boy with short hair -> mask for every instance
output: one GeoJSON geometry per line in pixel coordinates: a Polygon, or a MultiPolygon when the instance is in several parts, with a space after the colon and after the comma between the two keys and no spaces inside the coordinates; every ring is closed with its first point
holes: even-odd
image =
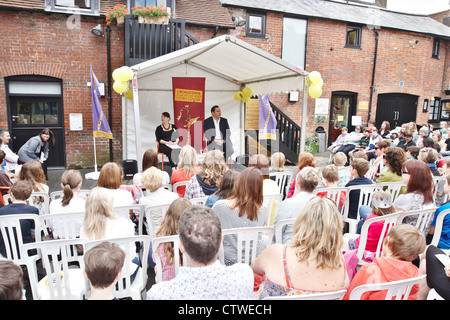
{"type": "MultiPolygon", "coordinates": [[[[339,171],[336,165],[327,165],[327,166],[323,168],[321,173],[322,175],[323,180],[323,184],[325,188],[334,188],[338,187],[339,181],[340,183],[339,171]]],[[[344,204],[346,199],[346,195],[345,191],[342,191],[338,199],[331,199],[335,201],[338,200],[338,201],[337,205],[339,210],[344,204]]],[[[325,197],[327,196],[327,192],[320,192],[315,195],[325,197]]]]}
{"type": "MultiPolygon", "coordinates": [[[[366,159],[358,158],[351,161],[351,176],[355,178],[347,183],[345,187],[348,187],[358,185],[364,185],[373,184],[372,180],[364,176],[368,171],[370,167],[369,163],[366,159]]],[[[349,194],[349,208],[348,217],[354,219],[357,217],[358,207],[360,192],[359,190],[352,190],[349,194]]]]}
{"type": "MultiPolygon", "coordinates": [[[[31,183],[22,180],[18,181],[11,186],[10,191],[11,199],[12,203],[0,208],[0,216],[6,215],[27,214],[34,214],[39,215],[39,209],[33,206],[27,205],[26,200],[30,197],[33,190],[31,183]]],[[[35,226],[33,220],[21,220],[21,229],[23,242],[24,244],[34,242],[34,232],[35,226]]],[[[0,235],[0,255],[6,258],[6,250],[4,242],[1,233],[0,235]]]]}

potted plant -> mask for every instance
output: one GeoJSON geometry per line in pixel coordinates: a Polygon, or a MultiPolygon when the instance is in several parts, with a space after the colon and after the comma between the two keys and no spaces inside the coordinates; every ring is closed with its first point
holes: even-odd
{"type": "Polygon", "coordinates": [[[111,25],[109,24],[117,25],[124,24],[124,20],[126,15],[129,14],[127,7],[123,4],[116,4],[112,9],[108,9],[107,11],[106,18],[106,25],[111,25]]]}
{"type": "Polygon", "coordinates": [[[170,16],[170,14],[167,9],[168,8],[165,8],[161,5],[156,7],[152,5],[151,5],[149,9],[149,15],[152,19],[152,23],[157,24],[168,24],[170,16]]]}
{"type": "Polygon", "coordinates": [[[132,8],[132,12],[133,16],[137,17],[139,23],[145,23],[145,17],[149,14],[147,9],[144,7],[140,5],[138,5],[132,8]]]}

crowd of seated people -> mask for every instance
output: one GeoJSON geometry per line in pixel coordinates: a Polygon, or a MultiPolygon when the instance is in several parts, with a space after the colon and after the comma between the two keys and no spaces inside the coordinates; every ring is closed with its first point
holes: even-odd
{"type": "MultiPolygon", "coordinates": [[[[145,152],[146,164],[133,181],[137,189],[124,186],[122,168],[114,162],[104,163],[97,184],[87,196],[79,192],[82,186],[82,177],[77,170],[66,170],[61,177],[62,198],[51,200],[48,214],[53,214],[85,211],[84,219],[77,224],[79,238],[95,240],[136,235],[136,221],[116,214],[114,208],[118,206],[140,204],[145,207],[163,204],[170,205],[167,213],[163,215],[155,237],[178,235],[180,240],[180,252],[174,252],[172,245],[166,244],[154,249],[162,258],[162,282],[153,284],[146,295],[148,299],[263,299],[271,296],[303,295],[348,290],[343,299],[348,299],[353,289],[370,281],[370,272],[377,272],[379,282],[387,282],[411,278],[428,271],[433,273],[426,284],[416,285],[410,295],[410,299],[426,299],[430,288],[438,289],[445,298],[449,287],[442,286],[442,281],[450,281],[450,272],[444,273],[433,265],[434,260],[425,249],[435,232],[437,215],[450,207],[447,201],[450,191],[450,160],[445,159],[447,148],[447,132],[443,129],[435,133],[425,126],[418,130],[414,123],[392,131],[386,123],[378,130],[372,123],[370,131],[361,126],[353,133],[348,133],[329,150],[335,153],[336,161],[322,169],[316,167],[314,156],[307,152],[299,154],[299,163],[287,188],[288,196],[277,205],[273,223],[268,223],[268,211],[264,204],[264,196],[278,191],[270,177],[271,168],[277,172],[286,170],[283,166],[284,159],[279,153],[271,159],[261,154],[252,158],[247,169],[229,169],[221,152],[211,151],[204,154],[203,161],[197,162],[196,150],[191,147],[182,148],[177,168],[170,173],[170,181],[154,160],[154,152],[145,152]],[[347,253],[358,249],[361,227],[365,221],[397,212],[416,210],[423,208],[436,208],[435,217],[423,232],[418,232],[414,226],[414,217],[381,235],[381,224],[375,224],[369,229],[366,250],[371,250],[379,239],[384,239],[382,257],[375,258],[358,270],[347,253]],[[256,257],[249,265],[235,259],[238,248],[236,238],[221,235],[224,229],[269,226],[275,230],[278,224],[287,218],[295,221],[281,231],[281,240],[259,238],[256,257]],[[326,189],[382,183],[403,182],[403,189],[395,200],[382,191],[375,195],[371,205],[358,207],[359,190],[353,190],[338,203],[326,196],[326,189]],[[348,234],[340,209],[345,202],[349,202],[348,217],[355,219],[358,212],[361,219],[357,234],[348,234]],[[370,134],[367,146],[354,153],[365,132],[370,134]],[[180,180],[188,182],[184,190],[171,191],[171,186],[180,180]],[[175,273],[174,255],[179,255],[186,263],[175,273]],[[191,204],[190,199],[208,196],[207,205],[191,204]],[[350,179],[345,185],[340,185],[342,169],[348,170],[350,179]],[[442,176],[442,181],[435,193],[434,178],[442,176]],[[224,260],[221,264],[217,258],[222,245],[224,260]],[[440,281],[435,280],[439,271],[440,281]]],[[[30,213],[39,214],[32,204],[25,207],[30,192],[49,192],[41,167],[29,162],[23,165],[16,183],[11,185],[11,203],[2,208],[0,216],[17,214],[16,206],[24,206],[30,213]]],[[[103,245],[101,250],[104,261],[92,259],[93,252],[86,256],[86,271],[94,293],[89,299],[114,299],[112,289],[117,281],[120,268],[112,269],[107,292],[101,288],[96,288],[101,272],[93,272],[88,264],[105,263],[131,264],[133,273],[139,267],[134,256],[125,262],[120,248],[103,245]],[[104,254],[105,250],[111,250],[111,256],[104,254]]],[[[437,250],[450,250],[450,242],[446,237],[450,228],[450,218],[445,218],[437,250]]],[[[33,241],[33,225],[27,224],[26,242],[33,241]]],[[[365,295],[362,299],[384,299],[383,292],[365,295]]],[[[156,268],[151,249],[148,258],[150,268],[156,268]]],[[[60,238],[57,230],[53,230],[53,238],[60,238]]]]}

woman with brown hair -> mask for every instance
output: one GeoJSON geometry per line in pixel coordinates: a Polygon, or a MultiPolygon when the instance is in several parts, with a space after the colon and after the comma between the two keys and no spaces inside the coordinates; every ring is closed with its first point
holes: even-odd
{"type": "Polygon", "coordinates": [[[295,184],[296,178],[295,178],[301,170],[305,167],[311,167],[315,168],[316,166],[315,159],[313,155],[308,152],[304,152],[299,155],[298,160],[298,170],[293,180],[290,185],[289,194],[288,192],[287,198],[289,198],[293,196],[295,192],[295,184]]]}
{"type": "MultiPolygon", "coordinates": [[[[260,227],[265,225],[267,217],[267,210],[263,205],[263,178],[260,170],[253,168],[247,168],[239,174],[235,182],[231,197],[217,201],[212,207],[213,211],[217,214],[221,222],[222,229],[226,229],[244,227],[260,227]]],[[[224,249],[225,264],[230,265],[237,262],[236,250],[237,250],[236,238],[231,236],[226,236],[223,241],[224,249]]]]}
{"type": "Polygon", "coordinates": [[[126,190],[120,189],[123,178],[123,173],[121,168],[115,162],[109,162],[104,164],[100,172],[99,177],[97,182],[97,186],[109,189],[113,195],[114,203],[114,207],[130,205],[134,204],[134,200],[131,192],[126,190]]]}
{"type": "Polygon", "coordinates": [[[19,173],[18,180],[25,180],[30,182],[33,187],[33,192],[44,192],[48,194],[49,190],[45,177],[44,171],[42,167],[40,162],[36,161],[31,161],[23,164],[22,168],[19,173]]]}
{"type": "MultiPolygon", "coordinates": [[[[142,162],[142,171],[137,173],[133,176],[133,185],[140,186],[141,186],[141,180],[143,172],[147,169],[151,167],[159,168],[159,164],[157,152],[152,149],[148,149],[144,152],[142,162]]],[[[170,178],[169,174],[165,171],[161,171],[163,172],[163,184],[170,184],[170,178]]]]}
{"type": "MultiPolygon", "coordinates": [[[[376,182],[378,183],[391,182],[403,182],[402,175],[402,165],[406,162],[407,158],[406,157],[406,152],[402,148],[398,147],[389,147],[385,149],[384,162],[387,169],[385,172],[381,173],[379,177],[376,182]]],[[[402,194],[406,191],[402,189],[402,194]]]]}

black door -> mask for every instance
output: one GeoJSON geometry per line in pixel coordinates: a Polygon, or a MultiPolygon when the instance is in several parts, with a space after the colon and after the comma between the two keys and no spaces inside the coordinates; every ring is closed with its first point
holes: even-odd
{"type": "Polygon", "coordinates": [[[356,93],[340,91],[341,92],[333,92],[331,102],[330,115],[328,139],[328,145],[331,145],[337,138],[341,133],[340,129],[343,125],[348,128],[349,132],[354,131],[354,127],[351,122],[352,116],[356,115],[356,107],[357,95],[356,93]]]}
{"type": "Polygon", "coordinates": [[[382,122],[386,120],[390,122],[390,125],[392,129],[405,123],[416,121],[416,114],[417,110],[418,96],[406,94],[394,93],[390,93],[388,94],[382,94],[378,95],[377,109],[376,116],[376,127],[380,128],[382,122]]]}
{"type": "Polygon", "coordinates": [[[43,128],[48,128],[54,133],[56,142],[54,146],[50,144],[49,156],[46,163],[48,167],[65,167],[65,149],[62,102],[60,97],[30,96],[9,96],[9,115],[11,127],[11,137],[12,149],[16,154],[21,146],[30,138],[39,134],[43,128]]]}

